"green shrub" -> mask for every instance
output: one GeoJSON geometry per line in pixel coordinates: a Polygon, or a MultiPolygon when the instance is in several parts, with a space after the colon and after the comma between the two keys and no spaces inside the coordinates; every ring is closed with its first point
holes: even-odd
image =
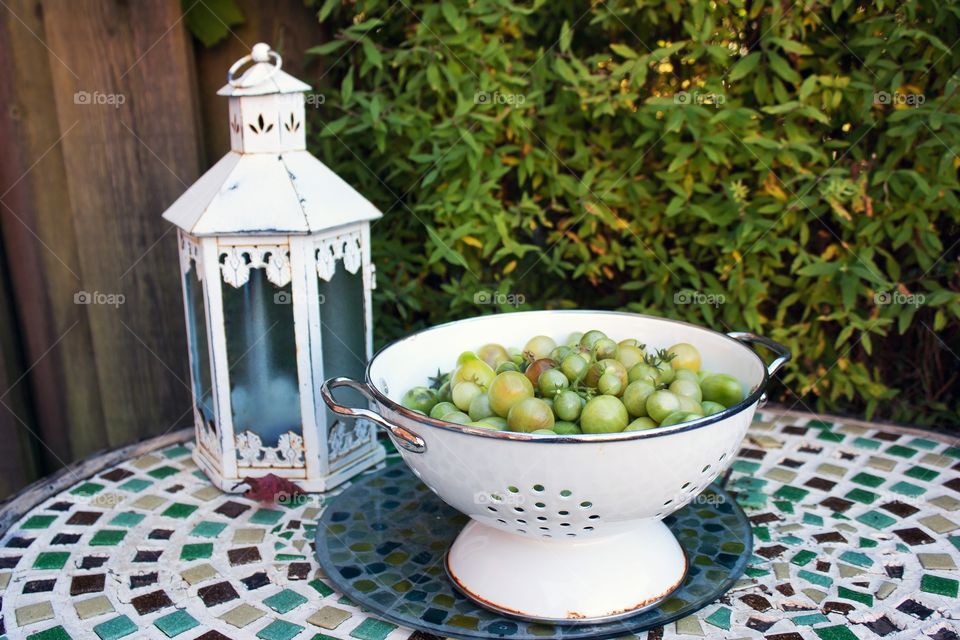
{"type": "Polygon", "coordinates": [[[331,0],[315,8],[332,39],[310,50],[328,65],[319,91],[326,97],[313,125],[312,149],[387,213],[373,228],[379,284],[375,299],[380,342],[440,321],[518,308],[619,308],[689,320],[723,330],[751,330],[784,342],[797,354],[773,395],[790,407],[957,425],[960,342],[958,284],[960,100],[958,4],[933,2],[603,2],[564,2],[331,0]],[[476,304],[475,296],[484,290],[502,294],[501,305],[476,304]]]}

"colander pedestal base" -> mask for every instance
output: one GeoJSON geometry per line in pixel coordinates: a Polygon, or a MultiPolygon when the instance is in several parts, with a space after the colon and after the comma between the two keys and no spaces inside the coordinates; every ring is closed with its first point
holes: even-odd
{"type": "Polygon", "coordinates": [[[628,531],[611,535],[564,540],[513,534],[471,520],[454,541],[447,555],[447,571],[454,584],[466,595],[483,606],[501,613],[526,619],[559,623],[596,622],[628,617],[657,604],[677,588],[685,576],[687,563],[683,550],[667,526],[657,520],[640,521],[628,531]]]}

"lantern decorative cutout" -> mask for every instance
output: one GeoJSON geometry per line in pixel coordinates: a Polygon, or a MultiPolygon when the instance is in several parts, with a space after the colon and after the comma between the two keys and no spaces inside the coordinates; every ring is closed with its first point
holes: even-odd
{"type": "Polygon", "coordinates": [[[217,94],[228,96],[231,151],[209,170],[163,214],[178,230],[196,433],[195,460],[220,490],[235,491],[245,478],[272,474],[293,480],[306,491],[325,491],[385,458],[372,424],[363,420],[346,422],[328,410],[317,390],[325,378],[342,375],[362,378],[372,350],[371,290],[375,287],[375,272],[370,256],[370,222],[383,214],[330,169],[306,151],[304,95],[311,87],[282,71],[280,56],[262,42],[230,69],[228,83],[217,94]],[[237,78],[239,69],[253,63],[237,78]]]}

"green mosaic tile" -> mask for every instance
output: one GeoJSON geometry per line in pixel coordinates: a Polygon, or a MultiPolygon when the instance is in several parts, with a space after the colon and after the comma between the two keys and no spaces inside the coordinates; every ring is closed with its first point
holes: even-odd
{"type": "Polygon", "coordinates": [[[261,508],[250,517],[249,522],[252,524],[275,524],[282,518],[283,512],[278,510],[261,508]]]}
{"type": "Polygon", "coordinates": [[[780,543],[794,546],[802,544],[804,540],[794,535],[788,535],[780,538],[780,543]]]}
{"type": "Polygon", "coordinates": [[[104,485],[92,482],[85,482],[71,490],[70,493],[74,495],[87,497],[92,496],[104,489],[104,485]]]}
{"type": "Polygon", "coordinates": [[[912,497],[918,497],[922,495],[926,492],[925,488],[904,481],[900,481],[890,487],[891,491],[912,497]]]}
{"type": "Polygon", "coordinates": [[[198,626],[197,620],[187,612],[182,610],[179,610],[161,617],[154,621],[155,626],[168,637],[172,638],[177,636],[198,626]]]}
{"type": "Polygon", "coordinates": [[[114,546],[118,544],[124,539],[127,534],[127,530],[111,529],[104,529],[96,532],[91,539],[90,544],[92,546],[114,546]]]}
{"type": "Polygon", "coordinates": [[[890,526],[896,523],[895,519],[885,514],[873,510],[856,517],[856,520],[873,528],[880,530],[890,526]]]}
{"type": "Polygon", "coordinates": [[[156,479],[163,479],[176,474],[179,471],[174,467],[168,465],[166,466],[160,467],[151,470],[146,473],[156,479]]]}
{"type": "Polygon", "coordinates": [[[936,449],[939,444],[938,442],[931,440],[917,437],[909,441],[908,444],[912,446],[927,450],[932,450],[936,449]]]}
{"type": "Polygon", "coordinates": [[[165,457],[169,459],[181,457],[189,455],[191,450],[188,447],[181,445],[164,450],[162,453],[165,457]]]}
{"type": "Polygon", "coordinates": [[[39,632],[28,635],[26,640],[72,640],[72,638],[62,626],[58,626],[39,632]]]}
{"type": "Polygon", "coordinates": [[[398,627],[397,625],[384,621],[373,618],[367,618],[350,633],[350,636],[362,640],[383,640],[391,632],[398,627]]]}
{"type": "Polygon", "coordinates": [[[732,613],[730,608],[722,606],[705,618],[705,621],[709,624],[725,630],[730,630],[732,613]]]}
{"type": "Polygon", "coordinates": [[[861,592],[850,589],[846,587],[840,586],[838,589],[838,598],[859,602],[871,608],[874,600],[871,594],[861,592]]]}
{"type": "Polygon", "coordinates": [[[825,429],[832,429],[834,425],[833,423],[817,419],[812,419],[807,422],[805,426],[810,428],[825,429]]]}
{"type": "Polygon", "coordinates": [[[263,600],[264,604],[280,614],[284,614],[301,605],[309,601],[304,596],[290,589],[285,589],[263,600]]]}
{"type": "Polygon", "coordinates": [[[834,580],[828,576],[819,573],[815,573],[807,570],[800,570],[797,575],[802,579],[825,588],[831,586],[834,580]]]}
{"type": "Polygon", "coordinates": [[[786,501],[774,501],[774,506],[782,512],[789,514],[794,514],[794,507],[792,502],[786,501]]]}
{"type": "Polygon", "coordinates": [[[871,567],[875,562],[865,554],[853,551],[845,551],[839,556],[840,560],[861,567],[871,567]]]}
{"type": "Polygon", "coordinates": [[[799,566],[804,566],[817,557],[817,554],[811,551],[807,550],[802,550],[793,556],[793,558],[789,561],[793,564],[799,566]]]}
{"type": "Polygon", "coordinates": [[[318,592],[322,597],[326,597],[334,593],[333,589],[323,582],[317,579],[316,579],[309,582],[308,585],[318,592]]]}
{"type": "Polygon", "coordinates": [[[755,578],[761,577],[769,574],[771,572],[769,570],[751,566],[746,568],[744,572],[748,577],[755,578]]]}
{"type": "Polygon", "coordinates": [[[755,492],[748,492],[738,493],[736,499],[738,504],[745,509],[761,509],[767,504],[767,496],[761,492],[755,492]]]}
{"type": "Polygon", "coordinates": [[[952,597],[957,597],[960,586],[960,582],[955,579],[940,577],[929,574],[923,574],[921,579],[920,588],[923,592],[952,597]]]}
{"type": "Polygon", "coordinates": [[[956,458],[960,458],[960,447],[952,446],[945,449],[942,453],[944,455],[956,458]]]}
{"type": "Polygon", "coordinates": [[[137,631],[138,627],[125,614],[99,624],[94,627],[94,632],[103,640],[113,640],[127,636],[137,631]]]}
{"type": "Polygon", "coordinates": [[[144,514],[133,512],[122,512],[113,517],[108,523],[109,525],[118,526],[129,528],[137,525],[145,518],[144,514]]]}
{"type": "Polygon", "coordinates": [[[931,481],[937,478],[940,474],[939,472],[929,468],[917,465],[913,467],[905,472],[906,476],[923,481],[931,481]]]}
{"type": "Polygon", "coordinates": [[[195,526],[189,535],[210,538],[215,538],[228,526],[224,523],[208,521],[202,521],[195,526]]]}
{"type": "Polygon", "coordinates": [[[841,443],[845,438],[844,434],[828,431],[823,431],[816,437],[820,440],[836,443],[841,443]]]}
{"type": "Polygon", "coordinates": [[[33,569],[48,570],[60,570],[66,563],[70,556],[70,552],[39,552],[33,564],[33,569]]]}
{"type": "Polygon", "coordinates": [[[811,613],[809,614],[804,614],[793,617],[791,620],[796,626],[811,626],[830,621],[826,616],[820,613],[811,613]]]}
{"type": "Polygon", "coordinates": [[[865,472],[860,472],[851,478],[851,481],[873,488],[880,486],[885,480],[881,477],[865,472]]]}
{"type": "Polygon", "coordinates": [[[824,525],[824,521],[823,517],[805,511],[803,518],[803,523],[805,524],[817,526],[819,527],[824,525]]]}
{"type": "Polygon", "coordinates": [[[761,467],[760,463],[739,459],[732,462],[731,468],[736,472],[747,474],[753,474],[761,467]]]}
{"type": "Polygon", "coordinates": [[[119,486],[119,489],[135,493],[139,493],[153,484],[154,482],[140,478],[131,478],[119,486]]]}
{"type": "Polygon", "coordinates": [[[835,625],[837,626],[821,627],[813,630],[821,640],[858,640],[858,636],[851,631],[848,626],[844,625],[835,625]]]}
{"type": "Polygon", "coordinates": [[[283,554],[278,554],[274,557],[275,561],[282,562],[290,562],[304,560],[306,559],[306,556],[301,554],[291,554],[285,553],[283,554]]]}
{"type": "Polygon", "coordinates": [[[877,440],[869,438],[861,437],[856,437],[853,442],[856,446],[861,448],[865,448],[873,450],[878,450],[881,446],[881,442],[877,440]]]}
{"type": "Polygon", "coordinates": [[[34,515],[27,519],[22,526],[23,529],[34,530],[47,528],[55,521],[57,516],[51,515],[34,515]]]}
{"type": "Polygon", "coordinates": [[[172,518],[183,519],[188,517],[197,510],[198,506],[182,503],[175,503],[166,508],[161,514],[163,516],[172,518]]]}
{"type": "Polygon", "coordinates": [[[766,542],[771,542],[771,536],[769,528],[761,526],[757,526],[752,528],[754,535],[760,540],[766,542]]]}
{"type": "Polygon", "coordinates": [[[300,633],[305,627],[282,620],[275,620],[262,629],[257,633],[257,637],[266,640],[290,640],[300,633]]]}
{"type": "Polygon", "coordinates": [[[774,493],[774,497],[793,502],[798,502],[804,499],[809,494],[808,490],[788,485],[784,485],[774,493]]]}
{"type": "Polygon", "coordinates": [[[180,555],[180,559],[186,561],[193,561],[193,560],[210,558],[213,551],[213,543],[192,543],[183,545],[180,555]]]}
{"type": "Polygon", "coordinates": [[[844,497],[848,499],[863,504],[871,504],[877,500],[879,496],[875,493],[859,488],[855,488],[848,492],[844,497]]]}
{"type": "Polygon", "coordinates": [[[903,458],[910,458],[917,454],[919,450],[912,448],[899,445],[893,445],[886,449],[886,453],[895,456],[903,458]]]}

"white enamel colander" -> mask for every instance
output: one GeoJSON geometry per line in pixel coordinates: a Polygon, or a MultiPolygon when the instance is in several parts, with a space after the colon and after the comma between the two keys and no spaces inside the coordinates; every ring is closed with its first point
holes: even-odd
{"type": "Polygon", "coordinates": [[[537,311],[486,316],[442,325],[409,336],[382,349],[369,363],[364,383],[339,377],[324,383],[321,392],[328,406],[337,414],[368,419],[386,429],[412,472],[445,502],[472,518],[447,553],[447,572],[461,591],[484,606],[506,614],[550,622],[603,621],[629,616],[658,603],[682,582],[688,564],[679,544],[661,519],[690,502],[732,462],[772,374],[791,358],[788,350],[776,342],[748,333],[723,334],[683,322],[629,313],[593,311],[537,311]],[[452,371],[459,353],[491,342],[518,346],[534,335],[549,335],[562,344],[571,332],[599,329],[615,340],[635,338],[652,350],[687,341],[699,349],[704,370],[731,374],[746,384],[746,400],[720,413],[691,422],[651,430],[597,435],[556,436],[516,433],[449,424],[401,407],[400,398],[411,387],[424,384],[437,370],[452,371]],[[331,390],[346,386],[365,395],[371,409],[345,407],[334,400],[331,390]],[[768,367],[746,343],[760,343],[778,356],[768,367]]]}

